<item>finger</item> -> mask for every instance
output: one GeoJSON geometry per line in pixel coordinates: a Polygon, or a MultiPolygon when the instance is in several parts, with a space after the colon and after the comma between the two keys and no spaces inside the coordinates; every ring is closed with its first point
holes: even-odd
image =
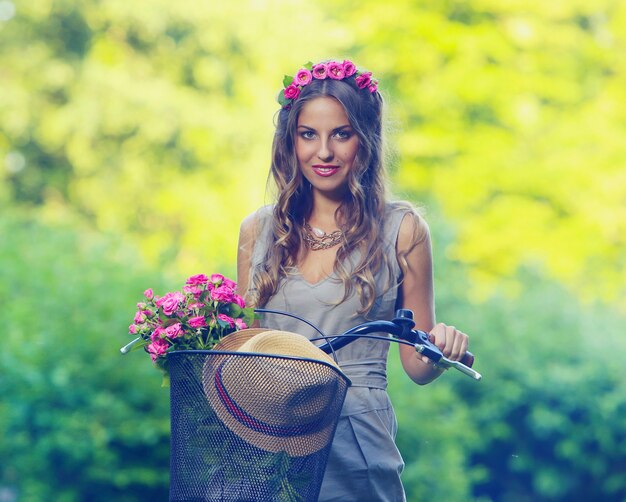
{"type": "Polygon", "coordinates": [[[445,326],[445,346],[441,349],[445,357],[450,358],[453,351],[454,347],[455,340],[458,332],[454,326],[445,326]]]}
{"type": "Polygon", "coordinates": [[[446,328],[448,327],[441,323],[438,323],[433,329],[430,333],[434,336],[434,343],[442,352],[445,348],[446,344],[446,328]]]}
{"type": "Polygon", "coordinates": [[[464,355],[467,350],[467,342],[468,338],[467,335],[457,330],[455,334],[455,338],[450,356],[450,359],[457,361],[461,359],[464,355]]]}

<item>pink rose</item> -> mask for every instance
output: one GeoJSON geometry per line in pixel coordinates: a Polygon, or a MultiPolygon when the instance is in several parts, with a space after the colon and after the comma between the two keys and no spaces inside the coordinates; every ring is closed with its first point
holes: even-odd
{"type": "Polygon", "coordinates": [[[191,318],[190,318],[188,322],[191,328],[201,328],[206,326],[206,324],[205,320],[203,316],[196,316],[191,318]]]}
{"type": "Polygon", "coordinates": [[[129,334],[136,334],[137,332],[137,326],[135,324],[131,324],[129,327],[129,334]]]}
{"type": "Polygon", "coordinates": [[[147,345],[146,349],[150,356],[153,362],[155,362],[157,358],[165,354],[169,347],[169,343],[165,340],[160,338],[150,343],[152,344],[147,345]]]}
{"type": "Polygon", "coordinates": [[[135,315],[133,320],[135,324],[142,324],[146,321],[146,317],[143,311],[138,311],[135,315]]]}
{"type": "Polygon", "coordinates": [[[234,319],[224,314],[218,314],[218,319],[229,324],[230,327],[233,328],[235,327],[236,323],[234,319]]]}
{"type": "Polygon", "coordinates": [[[284,95],[286,99],[297,99],[300,93],[300,88],[299,90],[298,86],[293,83],[288,86],[288,87],[284,89],[284,95]]]}
{"type": "Polygon", "coordinates": [[[166,331],[163,327],[159,326],[160,327],[155,328],[150,337],[152,342],[154,342],[157,340],[161,339],[166,335],[166,331]]]}
{"type": "Polygon", "coordinates": [[[209,279],[206,275],[202,274],[198,274],[192,276],[187,279],[186,284],[192,286],[197,286],[205,284],[209,281],[209,279]]]}
{"type": "Polygon", "coordinates": [[[168,337],[171,338],[176,338],[183,335],[184,333],[182,326],[180,323],[176,323],[166,328],[165,331],[168,337]]]}
{"type": "Polygon", "coordinates": [[[327,66],[327,75],[332,79],[340,80],[344,78],[345,74],[344,73],[344,68],[342,63],[334,62],[330,62],[327,66]]]}
{"type": "Polygon", "coordinates": [[[239,295],[235,294],[234,297],[234,303],[236,303],[239,307],[244,308],[245,308],[245,302],[243,298],[239,295]]]}
{"type": "Polygon", "coordinates": [[[378,88],[377,85],[377,83],[372,81],[368,87],[369,91],[372,93],[376,92],[378,88]]]}
{"type": "Polygon", "coordinates": [[[362,89],[369,86],[371,81],[371,72],[365,72],[356,77],[356,83],[359,88],[362,89]]]}
{"type": "Polygon", "coordinates": [[[344,60],[343,64],[343,68],[345,77],[346,78],[350,77],[355,74],[357,70],[355,65],[349,60],[344,60]]]}
{"type": "Polygon", "coordinates": [[[188,311],[195,311],[205,306],[201,303],[190,303],[188,307],[188,311]]]}
{"type": "Polygon", "coordinates": [[[246,329],[247,327],[246,323],[241,319],[237,318],[236,320],[235,318],[235,324],[238,329],[246,329]]]}
{"type": "Polygon", "coordinates": [[[221,274],[212,274],[210,280],[214,285],[220,285],[224,279],[224,276],[221,274]]]}
{"type": "Polygon", "coordinates": [[[325,79],[327,76],[327,67],[325,63],[320,63],[315,65],[314,65],[312,70],[312,74],[315,79],[325,79]]]}
{"type": "Polygon", "coordinates": [[[312,80],[312,76],[311,72],[307,69],[303,68],[298,71],[294,79],[296,84],[301,86],[305,86],[309,84],[312,80]]]}
{"type": "Polygon", "coordinates": [[[226,302],[229,303],[233,302],[234,298],[234,294],[231,289],[225,286],[219,286],[212,290],[210,294],[212,299],[216,301],[226,302]]]}
{"type": "Polygon", "coordinates": [[[200,296],[202,292],[201,288],[195,285],[185,285],[183,288],[183,292],[187,293],[192,294],[196,297],[200,296]]]}
{"type": "Polygon", "coordinates": [[[144,291],[144,295],[148,300],[152,300],[154,296],[153,291],[150,287],[149,289],[148,289],[144,291]]]}
{"type": "Polygon", "coordinates": [[[227,287],[233,290],[236,289],[237,285],[235,282],[227,278],[224,278],[222,284],[222,285],[227,287]]]}
{"type": "Polygon", "coordinates": [[[172,293],[168,293],[163,297],[156,301],[157,306],[161,307],[165,315],[169,316],[176,312],[179,307],[179,305],[185,298],[183,294],[179,292],[172,293]]]}

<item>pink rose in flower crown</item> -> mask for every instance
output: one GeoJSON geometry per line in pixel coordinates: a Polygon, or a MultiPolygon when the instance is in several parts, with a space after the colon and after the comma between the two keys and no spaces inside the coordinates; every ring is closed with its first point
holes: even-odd
{"type": "Polygon", "coordinates": [[[312,70],[312,74],[315,79],[319,79],[324,80],[327,76],[327,65],[324,63],[321,63],[314,65],[312,70]]]}
{"type": "Polygon", "coordinates": [[[161,308],[165,315],[169,316],[178,310],[180,303],[184,301],[185,299],[184,295],[179,292],[175,292],[171,293],[168,293],[163,297],[156,301],[156,305],[161,308]]]}
{"type": "Polygon", "coordinates": [[[352,62],[348,60],[344,60],[343,65],[343,69],[345,77],[346,78],[348,78],[355,74],[357,70],[356,65],[352,62]]]}
{"type": "Polygon", "coordinates": [[[371,93],[375,93],[377,90],[378,89],[377,84],[376,82],[372,81],[368,87],[368,89],[371,93]]]}
{"type": "Polygon", "coordinates": [[[146,349],[154,363],[157,359],[157,358],[165,354],[170,346],[166,340],[159,338],[146,346],[146,349]]]}
{"type": "Polygon", "coordinates": [[[294,83],[300,86],[305,86],[309,84],[312,80],[312,76],[311,72],[307,69],[303,68],[298,71],[294,79],[294,83]]]}
{"type": "Polygon", "coordinates": [[[236,324],[235,325],[235,320],[231,317],[224,314],[218,314],[218,319],[224,322],[227,322],[231,328],[234,328],[236,324]]]}
{"type": "Polygon", "coordinates": [[[343,63],[333,62],[329,62],[327,65],[327,74],[329,78],[337,80],[341,80],[345,77],[343,63]]]}
{"type": "Polygon", "coordinates": [[[292,83],[284,89],[284,95],[286,99],[297,99],[300,93],[300,88],[299,90],[298,86],[293,83],[292,83]]]}
{"type": "Polygon", "coordinates": [[[197,316],[190,318],[188,321],[189,326],[195,329],[204,327],[206,326],[206,322],[204,316],[197,316]]]}
{"type": "Polygon", "coordinates": [[[371,77],[372,73],[370,72],[365,72],[356,77],[356,82],[357,86],[361,89],[363,89],[369,86],[371,82],[371,77]]]}
{"type": "Polygon", "coordinates": [[[184,331],[181,324],[177,323],[172,325],[165,328],[165,331],[168,337],[173,339],[178,337],[184,335],[184,331]]]}

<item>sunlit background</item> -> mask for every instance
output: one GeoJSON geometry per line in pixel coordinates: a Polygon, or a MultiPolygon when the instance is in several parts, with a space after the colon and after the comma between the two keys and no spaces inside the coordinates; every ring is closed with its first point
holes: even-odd
{"type": "Polygon", "coordinates": [[[29,501],[166,500],[168,483],[169,398],[146,354],[119,355],[118,348],[130,340],[127,330],[143,290],[151,286],[158,294],[181,286],[188,274],[220,272],[235,278],[236,244],[240,219],[273,198],[266,186],[277,94],[285,74],[293,74],[307,61],[347,57],[376,74],[388,105],[388,147],[393,193],[423,207],[434,237],[438,319],[468,331],[484,380],[478,384],[450,371],[430,387],[415,387],[402,373],[394,350],[390,358],[390,392],[400,421],[398,443],[407,464],[403,477],[409,500],[496,501],[626,501],[626,315],[626,4],[617,0],[487,0],[465,1],[230,0],[226,2],[143,0],[0,0],[0,458],[0,502],[29,501]]]}

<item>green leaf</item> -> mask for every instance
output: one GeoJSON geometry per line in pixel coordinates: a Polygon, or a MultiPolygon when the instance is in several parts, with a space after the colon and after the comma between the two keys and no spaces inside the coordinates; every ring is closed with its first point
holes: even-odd
{"type": "Polygon", "coordinates": [[[245,311],[239,305],[235,303],[231,303],[230,306],[230,316],[234,318],[237,318],[243,316],[245,311]]]}
{"type": "Polygon", "coordinates": [[[287,75],[285,75],[283,79],[283,85],[285,88],[289,86],[293,81],[294,80],[293,76],[287,75]]]}
{"type": "Polygon", "coordinates": [[[289,104],[290,104],[291,100],[287,99],[284,95],[284,91],[281,90],[281,91],[278,96],[278,101],[281,106],[285,106],[289,104]]]}

